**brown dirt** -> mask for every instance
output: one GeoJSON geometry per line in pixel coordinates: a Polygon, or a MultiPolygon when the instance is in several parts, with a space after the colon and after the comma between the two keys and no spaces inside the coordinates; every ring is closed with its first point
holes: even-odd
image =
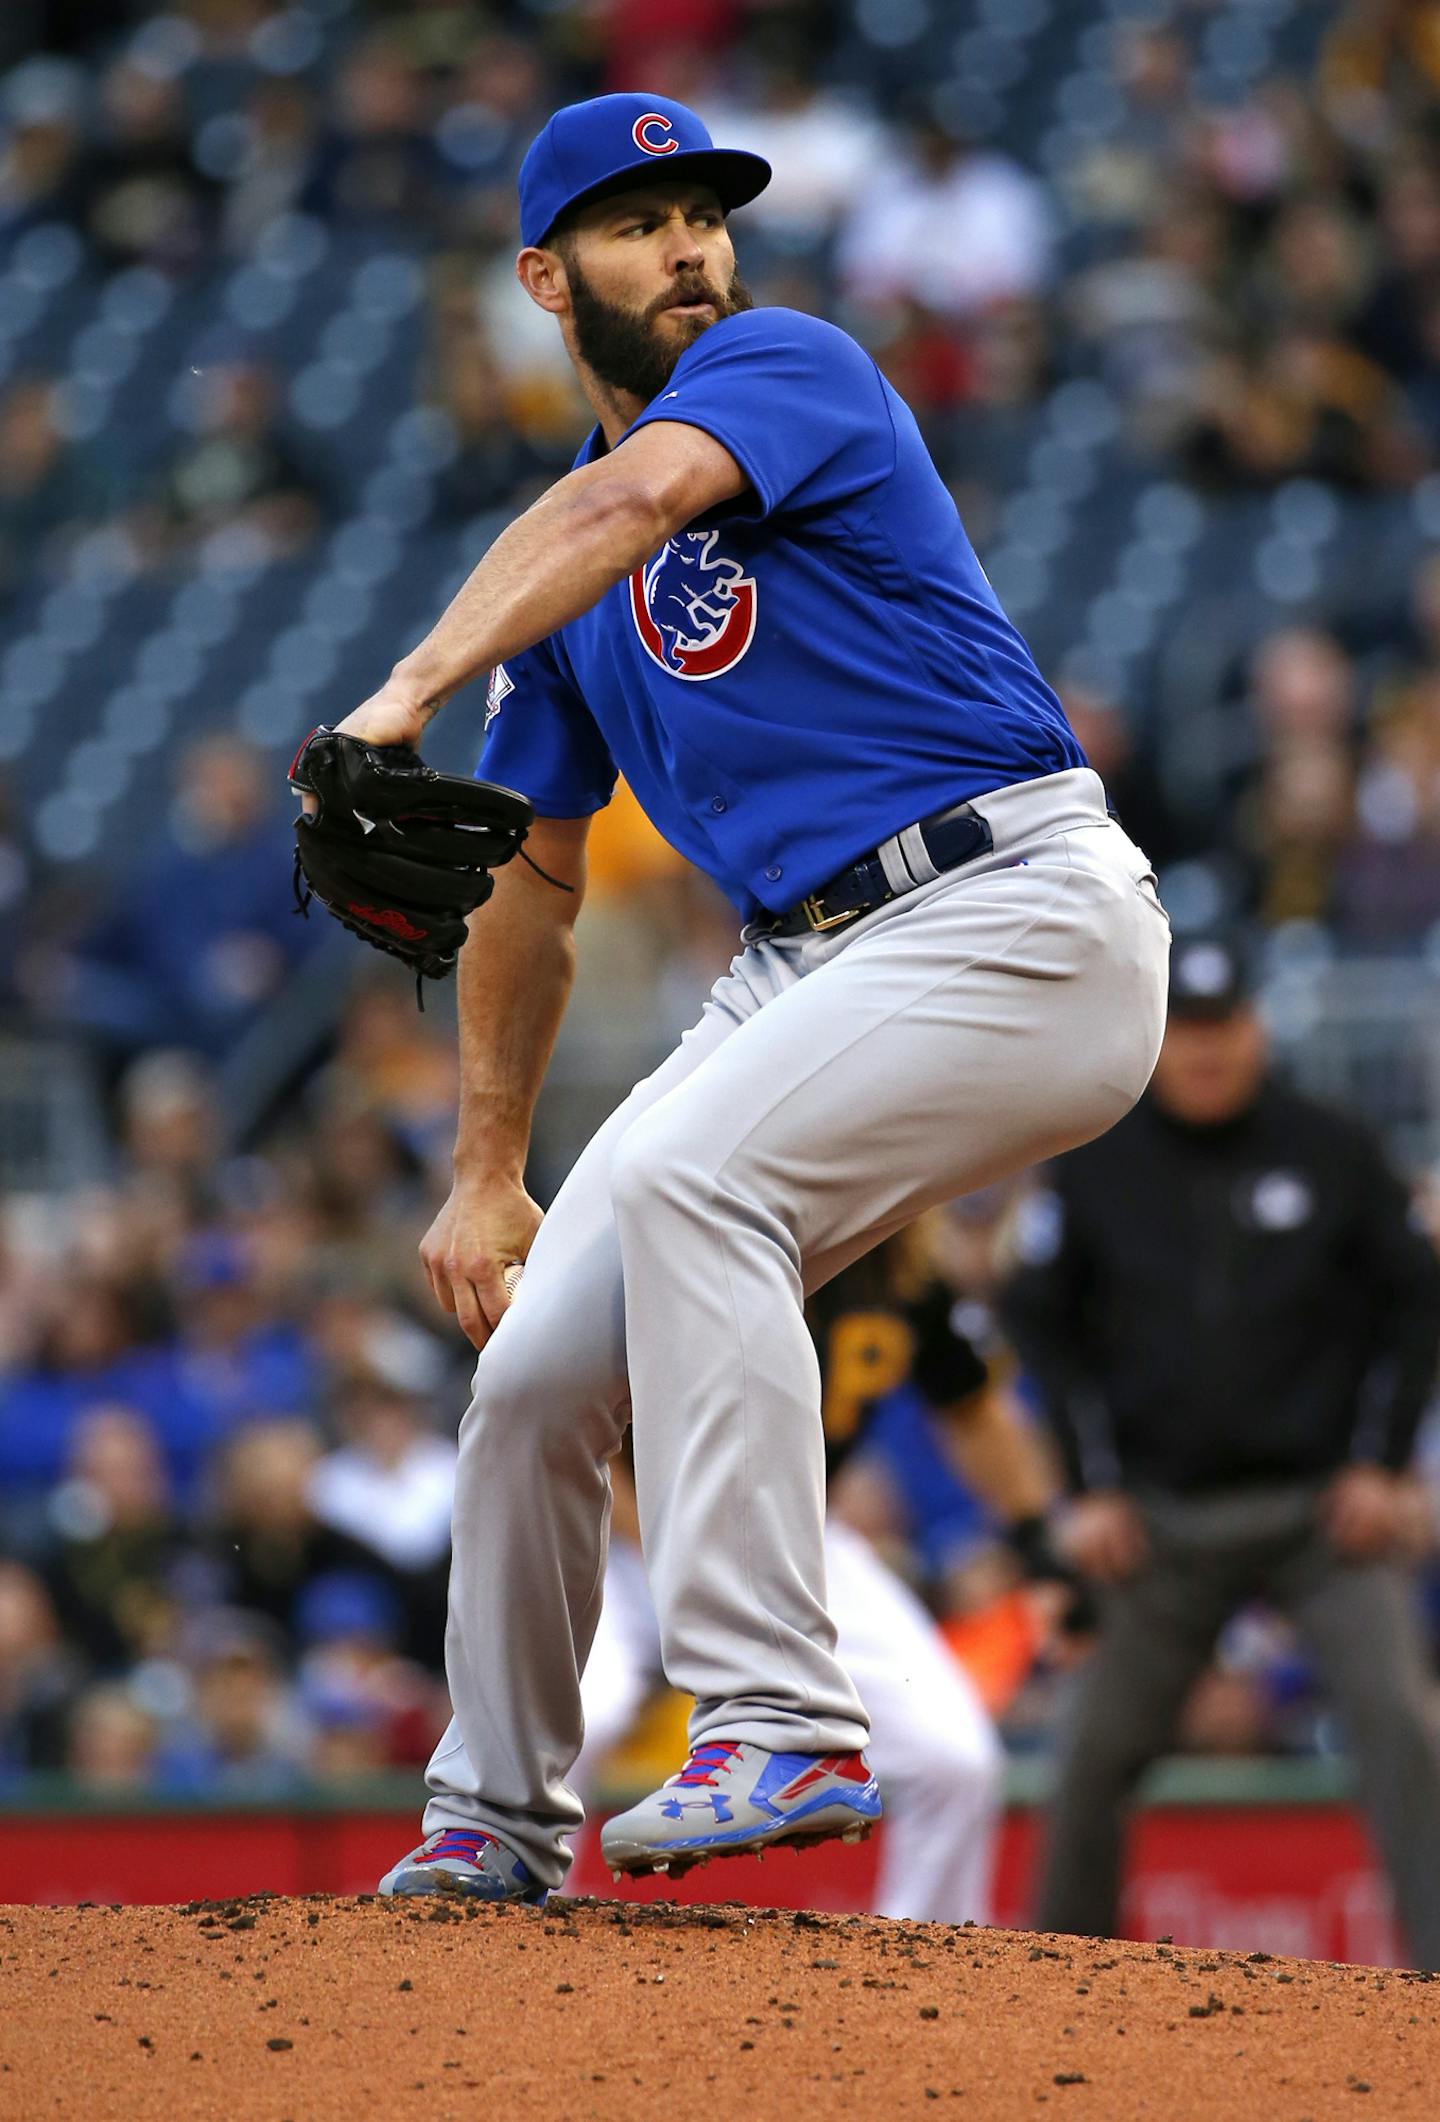
{"type": "Polygon", "coordinates": [[[759,1910],[554,1900],[544,1912],[435,1904],[264,1898],[172,1908],[0,1908],[0,2116],[297,2122],[372,2116],[673,2120],[687,2103],[754,2122],[951,2113],[961,2117],[1065,2116],[1067,2122],[1326,2121],[1335,2116],[1433,2118],[1440,2072],[1440,1989],[1426,1976],[1239,1955],[759,1910]]]}

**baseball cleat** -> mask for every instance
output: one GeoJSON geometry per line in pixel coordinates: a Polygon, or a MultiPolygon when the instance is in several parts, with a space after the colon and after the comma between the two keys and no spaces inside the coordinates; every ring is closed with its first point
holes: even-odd
{"type": "Polygon", "coordinates": [[[657,1791],[603,1826],[601,1856],[616,1877],[654,1872],[677,1877],[697,1865],[726,1855],[761,1855],[771,1846],[802,1847],[836,1839],[852,1842],[864,1839],[883,1813],[878,1788],[862,1754],[774,1753],[748,1742],[711,1741],[694,1748],[684,1768],[657,1791]]]}
{"type": "Polygon", "coordinates": [[[521,1860],[485,1831],[448,1828],[437,1832],[404,1858],[382,1879],[377,1890],[381,1897],[445,1894],[494,1902],[520,1902],[537,1906],[544,1903],[548,1890],[537,1883],[521,1860]]]}

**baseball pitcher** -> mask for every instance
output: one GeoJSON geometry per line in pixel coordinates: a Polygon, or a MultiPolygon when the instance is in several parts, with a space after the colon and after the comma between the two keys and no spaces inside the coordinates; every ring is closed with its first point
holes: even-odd
{"type": "Polygon", "coordinates": [[[1023,641],[1001,611],[908,410],[852,338],[811,316],[753,306],[736,269],[727,215],[763,189],[770,167],[754,154],[717,149],[693,112],[660,96],[609,95],[556,112],[521,168],[519,279],[557,325],[597,421],[571,472],[500,536],[427,637],[337,732],[367,771],[348,780],[301,748],[293,778],[318,810],[299,825],[303,867],[324,830],[349,834],[340,889],[310,878],[352,923],[432,972],[457,953],[432,943],[434,894],[387,904],[408,844],[442,862],[448,836],[485,844],[462,874],[470,930],[459,956],[463,1088],[453,1192],[421,1248],[436,1293],[481,1351],[461,1438],[447,1652],[454,1720],[429,1766],[424,1842],[386,1876],[384,1893],[451,1891],[535,1901],[560,1883],[580,1808],[565,1779],[583,1738],[579,1686],[602,1599],[611,1458],[631,1422],[639,1515],[668,1679],[695,1699],[690,1759],[666,1785],[606,1826],[602,1848],[616,1872],[676,1871],[724,1854],[866,1834],[880,1813],[864,1707],[840,1659],[826,1602],[821,1388],[804,1295],[928,1207],[1097,1135],[1129,1109],[1146,1084],[1161,1037],[1169,931],[1146,859],[1126,837],[1023,641]],[[661,832],[730,895],[742,923],[739,953],[680,1047],[601,1127],[543,1219],[522,1185],[531,1115],[568,993],[588,824],[620,772],[661,832]],[[449,827],[436,789],[382,803],[384,876],[365,871],[386,754],[423,776],[414,749],[441,703],[488,672],[482,812],[449,827]]]}

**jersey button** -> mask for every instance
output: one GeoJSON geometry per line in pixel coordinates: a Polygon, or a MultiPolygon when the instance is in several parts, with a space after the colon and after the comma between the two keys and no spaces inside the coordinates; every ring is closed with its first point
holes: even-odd
{"type": "Polygon", "coordinates": [[[765,873],[767,880],[773,882],[779,880],[783,873],[782,867],[778,865],[771,865],[766,868],[765,873]]]}
{"type": "Polygon", "coordinates": [[[711,798],[710,807],[711,811],[716,814],[724,813],[728,807],[726,799],[719,794],[711,798]]]}

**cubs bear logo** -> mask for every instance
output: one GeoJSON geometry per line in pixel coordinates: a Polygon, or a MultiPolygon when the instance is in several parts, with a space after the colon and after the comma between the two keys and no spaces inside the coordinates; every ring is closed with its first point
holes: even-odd
{"type": "Polygon", "coordinates": [[[758,601],[757,584],[736,561],[718,551],[719,531],[681,532],[629,578],[632,613],[641,643],[652,660],[671,675],[692,682],[711,679],[732,670],[745,655],[754,636],[758,601]]]}
{"type": "Polygon", "coordinates": [[[647,154],[661,156],[678,151],[680,143],[673,136],[673,122],[661,113],[647,113],[637,118],[632,128],[632,136],[637,147],[647,154]]]}

